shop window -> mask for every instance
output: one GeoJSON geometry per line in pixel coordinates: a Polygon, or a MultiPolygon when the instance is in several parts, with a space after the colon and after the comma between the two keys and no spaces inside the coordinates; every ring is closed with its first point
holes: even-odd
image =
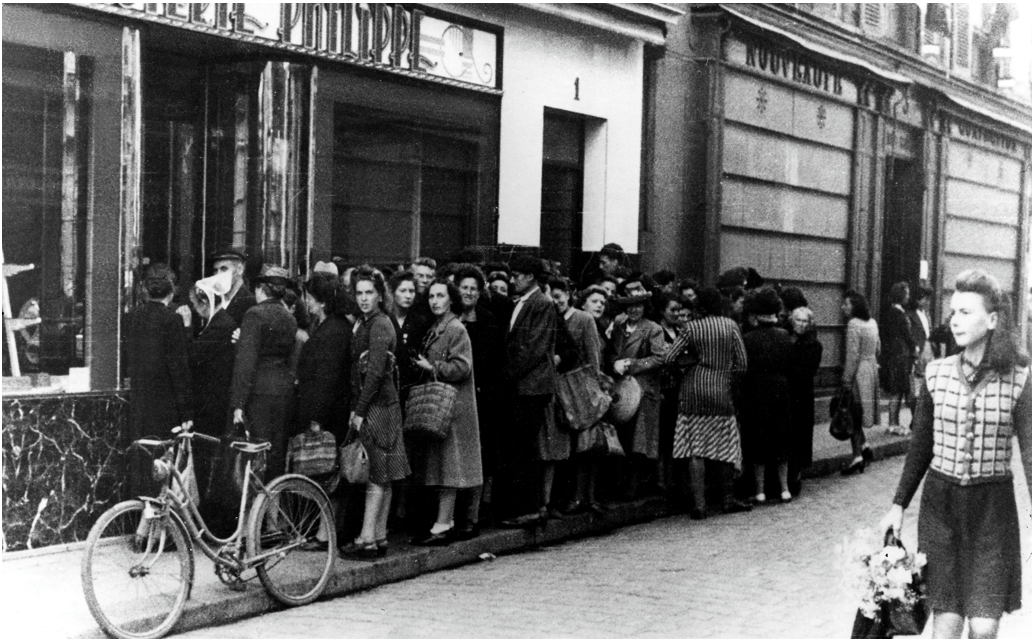
{"type": "Polygon", "coordinates": [[[331,251],[348,263],[400,264],[420,255],[446,259],[472,241],[471,226],[477,207],[480,146],[478,133],[449,126],[435,126],[386,113],[361,111],[349,105],[338,104],[335,113],[334,183],[331,251]]]}
{"type": "Polygon", "coordinates": [[[89,390],[86,343],[88,301],[86,294],[90,131],[91,59],[73,54],[3,43],[2,159],[3,163],[3,388],[5,393],[89,390]]]}

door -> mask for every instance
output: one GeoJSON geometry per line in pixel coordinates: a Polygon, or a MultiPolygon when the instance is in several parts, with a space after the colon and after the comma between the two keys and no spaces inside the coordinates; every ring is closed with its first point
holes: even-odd
{"type": "Polygon", "coordinates": [[[888,293],[894,283],[904,281],[912,285],[918,284],[920,272],[923,199],[923,180],[917,162],[888,157],[886,171],[885,206],[882,245],[882,261],[880,289],[882,300],[871,300],[873,308],[879,308],[888,303],[888,293]]]}

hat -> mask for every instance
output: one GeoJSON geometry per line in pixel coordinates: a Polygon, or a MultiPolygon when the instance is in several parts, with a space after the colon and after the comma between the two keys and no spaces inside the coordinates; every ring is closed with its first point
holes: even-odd
{"type": "Polygon", "coordinates": [[[541,259],[528,255],[517,255],[510,263],[510,268],[513,273],[520,273],[532,275],[535,279],[539,279],[543,273],[544,268],[541,259]]]}
{"type": "Polygon", "coordinates": [[[214,252],[210,258],[211,262],[215,262],[223,260],[234,260],[242,263],[246,263],[246,255],[243,251],[230,247],[226,247],[214,252]]]}
{"type": "Polygon", "coordinates": [[[214,303],[214,296],[218,295],[223,297],[223,306],[226,305],[225,297],[232,288],[232,274],[227,271],[224,271],[211,276],[197,281],[194,285],[196,289],[200,290],[206,295],[209,307],[214,311],[220,310],[214,303]]]}
{"type": "Polygon", "coordinates": [[[285,268],[273,265],[265,264],[262,268],[260,276],[256,280],[257,283],[266,283],[287,286],[291,284],[289,273],[285,268]]]}
{"type": "Polygon", "coordinates": [[[639,280],[631,280],[621,283],[620,287],[624,295],[615,297],[613,301],[617,304],[625,306],[640,304],[645,304],[652,296],[652,292],[646,289],[643,283],[639,280]]]}
{"type": "Polygon", "coordinates": [[[637,379],[630,375],[625,375],[616,382],[611,390],[612,400],[607,417],[617,424],[625,424],[635,417],[638,411],[642,396],[642,389],[637,379]]]}
{"type": "Polygon", "coordinates": [[[332,274],[334,277],[339,276],[337,265],[332,262],[317,261],[313,269],[313,273],[323,272],[332,274]]]}

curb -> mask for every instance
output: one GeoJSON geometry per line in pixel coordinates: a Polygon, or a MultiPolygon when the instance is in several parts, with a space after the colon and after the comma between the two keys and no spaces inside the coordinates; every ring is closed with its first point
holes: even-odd
{"type": "MultiPolygon", "coordinates": [[[[641,500],[613,505],[603,518],[590,514],[568,516],[562,520],[550,520],[545,528],[521,529],[493,529],[483,532],[478,538],[438,548],[401,547],[382,559],[370,562],[338,559],[335,570],[325,591],[319,600],[326,600],[413,578],[421,575],[479,562],[481,554],[502,555],[525,551],[574,539],[605,534],[622,527],[680,514],[669,506],[663,497],[650,497],[641,500]]],[[[273,599],[256,582],[246,592],[235,592],[220,588],[214,598],[206,593],[188,602],[183,614],[173,631],[177,633],[228,624],[286,608],[273,599]]],[[[852,460],[851,453],[815,460],[803,477],[813,478],[831,475],[846,467],[852,460]]],[[[872,444],[874,460],[884,459],[906,453],[909,438],[872,444]]],[[[95,639],[106,635],[97,627],[74,637],[95,639]]]]}

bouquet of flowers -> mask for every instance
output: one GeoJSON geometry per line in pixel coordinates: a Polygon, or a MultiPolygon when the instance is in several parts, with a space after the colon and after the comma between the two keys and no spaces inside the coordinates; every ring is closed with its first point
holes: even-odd
{"type": "Polygon", "coordinates": [[[927,562],[924,553],[909,553],[891,530],[886,536],[882,547],[873,551],[863,541],[868,534],[861,530],[851,541],[844,542],[842,548],[846,561],[846,575],[853,591],[859,598],[857,617],[854,626],[854,637],[864,637],[921,634],[928,617],[925,585],[923,579],[923,569],[927,562]]]}

